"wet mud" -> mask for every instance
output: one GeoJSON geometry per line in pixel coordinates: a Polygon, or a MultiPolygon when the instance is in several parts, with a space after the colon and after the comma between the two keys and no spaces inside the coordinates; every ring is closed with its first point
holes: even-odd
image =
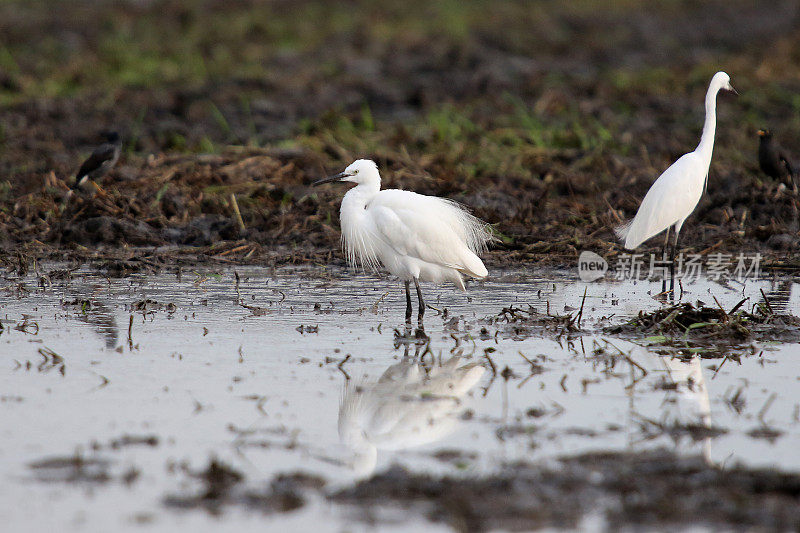
{"type": "Polygon", "coordinates": [[[401,468],[394,468],[331,496],[331,500],[355,506],[364,521],[379,521],[380,507],[394,504],[423,515],[433,522],[443,522],[456,531],[527,531],[547,528],[607,530],[651,528],[700,527],[729,530],[792,530],[800,526],[800,475],[734,468],[719,469],[710,467],[700,457],[678,457],[664,450],[645,453],[595,453],[561,459],[551,467],[521,463],[508,465],[508,471],[492,477],[438,478],[416,474],[401,468]]]}
{"type": "Polygon", "coordinates": [[[664,307],[649,313],[641,312],[627,323],[605,327],[604,332],[630,338],[638,338],[653,346],[670,346],[679,348],[686,355],[698,354],[705,358],[725,357],[732,352],[753,349],[756,343],[773,342],[784,342],[795,343],[800,341],[800,318],[775,311],[766,295],[762,293],[762,299],[751,306],[752,312],[746,310],[749,298],[744,298],[728,311],[722,307],[709,307],[699,301],[696,305],[685,303],[664,307]]]}

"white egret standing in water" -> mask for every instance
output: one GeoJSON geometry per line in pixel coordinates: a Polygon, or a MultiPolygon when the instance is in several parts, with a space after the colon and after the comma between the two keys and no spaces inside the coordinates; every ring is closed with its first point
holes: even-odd
{"type": "Polygon", "coordinates": [[[374,161],[361,159],[354,162],[339,174],[317,181],[313,185],[334,182],[356,183],[355,187],[346,193],[341,203],[340,216],[343,246],[348,260],[351,264],[360,263],[363,267],[376,269],[380,265],[405,282],[406,302],[406,321],[410,321],[412,314],[410,283],[414,281],[419,301],[418,320],[422,322],[425,306],[418,281],[442,282],[451,280],[460,290],[465,290],[462,274],[477,278],[485,278],[488,272],[477,254],[485,250],[492,237],[487,224],[468,213],[463,207],[454,201],[397,189],[380,190],[380,174],[374,161]]]}
{"type": "MultiPolygon", "coordinates": [[[[625,249],[633,250],[645,241],[667,229],[663,253],[666,257],[669,241],[669,232],[673,230],[673,244],[671,254],[671,274],[670,291],[674,291],[674,259],[680,230],[685,220],[695,209],[706,187],[713,148],[716,124],[716,98],[719,91],[724,90],[738,94],[731,85],[729,75],[724,72],[717,72],[712,78],[705,100],[706,116],[700,142],[695,150],[682,156],[658,177],[647,193],[632,221],[616,230],[620,238],[624,239],[625,249]]],[[[662,286],[666,290],[665,279],[662,286]]]]}

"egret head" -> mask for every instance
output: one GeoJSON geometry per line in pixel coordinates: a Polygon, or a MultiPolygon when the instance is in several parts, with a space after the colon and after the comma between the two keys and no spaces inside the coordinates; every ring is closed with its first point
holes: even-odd
{"type": "Polygon", "coordinates": [[[728,74],[721,71],[716,73],[712,79],[712,86],[716,86],[720,90],[730,92],[738,95],[738,93],[733,87],[730,82],[730,78],[728,74]]]}
{"type": "Polygon", "coordinates": [[[372,160],[360,159],[352,163],[341,173],[320,180],[312,184],[314,186],[332,182],[349,182],[359,184],[375,184],[380,185],[380,177],[377,165],[372,160]]]}

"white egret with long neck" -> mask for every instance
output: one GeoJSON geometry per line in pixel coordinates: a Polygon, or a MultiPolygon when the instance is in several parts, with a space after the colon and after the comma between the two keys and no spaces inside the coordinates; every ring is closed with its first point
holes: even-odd
{"type": "Polygon", "coordinates": [[[418,281],[444,282],[449,280],[462,290],[466,290],[462,275],[485,279],[488,273],[478,254],[487,249],[487,245],[493,239],[487,224],[470,214],[459,204],[450,200],[397,189],[380,190],[381,179],[377,166],[373,161],[361,159],[349,165],[342,173],[317,181],[313,185],[333,182],[356,183],[355,187],[346,193],[341,203],[340,216],[343,248],[350,263],[376,269],[380,264],[392,274],[404,281],[406,297],[406,322],[410,321],[412,314],[410,283],[415,283],[419,302],[418,319],[422,323],[425,306],[418,281]]]}
{"type": "MultiPolygon", "coordinates": [[[[674,259],[680,231],[686,219],[695,209],[705,189],[707,182],[714,143],[716,124],[716,98],[719,91],[728,91],[738,94],[731,85],[729,75],[724,72],[717,72],[712,79],[705,98],[706,117],[699,145],[695,150],[682,156],[658,177],[645,196],[633,220],[617,229],[618,236],[624,240],[624,247],[632,251],[645,241],[667,229],[664,247],[664,255],[666,255],[669,242],[670,230],[674,231],[670,265],[671,273],[670,291],[674,291],[674,259]]],[[[665,279],[662,286],[666,290],[665,279]]]]}

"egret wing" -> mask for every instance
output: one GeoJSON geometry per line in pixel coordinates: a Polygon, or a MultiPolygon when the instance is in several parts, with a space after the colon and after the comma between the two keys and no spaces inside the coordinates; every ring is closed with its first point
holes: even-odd
{"type": "Polygon", "coordinates": [[[486,276],[485,269],[476,252],[484,248],[491,237],[485,225],[454,202],[434,197],[398,190],[385,190],[378,194],[367,207],[378,237],[398,254],[414,257],[427,262],[465,271],[479,277],[486,276]]]}
{"type": "Polygon", "coordinates": [[[704,182],[708,172],[708,168],[697,154],[693,152],[681,157],[656,180],[647,193],[630,225],[622,230],[625,237],[625,248],[632,249],[638,247],[641,243],[687,217],[695,208],[702,194],[704,182]]]}
{"type": "Polygon", "coordinates": [[[412,211],[419,214],[421,221],[427,220],[446,226],[476,254],[486,250],[488,243],[495,239],[490,232],[487,224],[470,214],[463,206],[452,200],[418,194],[413,192],[400,190],[382,190],[372,201],[370,205],[387,207],[396,211],[412,211]]]}
{"type": "Polygon", "coordinates": [[[427,262],[458,269],[458,256],[454,250],[463,246],[449,229],[432,221],[423,222],[417,218],[420,214],[413,210],[404,209],[394,210],[384,206],[373,207],[371,217],[375,225],[376,233],[383,243],[390,247],[394,252],[402,256],[408,256],[417,258],[427,262]]]}

